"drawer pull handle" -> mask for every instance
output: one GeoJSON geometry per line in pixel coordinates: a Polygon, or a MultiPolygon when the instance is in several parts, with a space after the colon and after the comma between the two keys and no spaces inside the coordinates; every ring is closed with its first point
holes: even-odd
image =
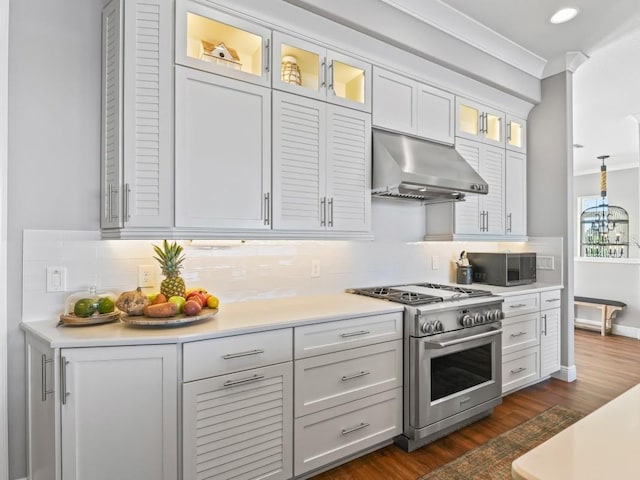
{"type": "Polygon", "coordinates": [[[509,336],[514,337],[518,337],[524,335],[526,335],[526,332],[521,331],[517,333],[513,333],[509,336]]]}
{"type": "Polygon", "coordinates": [[[42,402],[46,402],[47,398],[47,395],[55,393],[53,389],[48,389],[47,385],[46,376],[46,365],[52,363],[53,363],[53,359],[47,359],[45,354],[42,354],[41,359],[41,398],[42,402]]]}
{"type": "Polygon", "coordinates": [[[520,367],[520,368],[513,370],[509,371],[513,374],[516,374],[522,372],[526,370],[526,367],[520,367]]]}
{"type": "Polygon", "coordinates": [[[525,307],[528,305],[526,304],[513,304],[515,305],[510,305],[510,308],[520,308],[525,307]]]}
{"type": "Polygon", "coordinates": [[[226,360],[236,358],[247,356],[255,355],[264,353],[264,350],[260,349],[256,349],[254,350],[224,355],[222,358],[226,360]]]}
{"type": "Polygon", "coordinates": [[[560,301],[560,298],[553,298],[551,299],[546,299],[545,301],[549,303],[556,302],[560,301]]]}
{"type": "Polygon", "coordinates": [[[369,426],[371,424],[362,422],[360,424],[354,427],[347,428],[342,430],[342,435],[345,435],[356,431],[365,428],[369,426]]]}
{"type": "Polygon", "coordinates": [[[361,371],[361,372],[354,374],[346,376],[342,376],[341,380],[344,381],[346,381],[364,376],[368,375],[371,373],[368,371],[361,371]]]}
{"type": "Polygon", "coordinates": [[[363,331],[352,332],[340,334],[342,338],[346,338],[356,336],[366,335],[372,333],[369,331],[361,330],[363,331]]]}
{"type": "Polygon", "coordinates": [[[263,379],[265,375],[260,375],[256,374],[249,377],[243,379],[235,380],[230,380],[226,381],[223,385],[226,387],[232,386],[249,383],[252,382],[263,379]]]}

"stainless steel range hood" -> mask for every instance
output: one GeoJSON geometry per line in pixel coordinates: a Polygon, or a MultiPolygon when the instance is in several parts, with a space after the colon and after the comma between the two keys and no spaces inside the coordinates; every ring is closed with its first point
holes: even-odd
{"type": "Polygon", "coordinates": [[[421,200],[427,203],[463,200],[466,193],[481,194],[488,194],[488,184],[481,177],[452,146],[448,146],[396,133],[373,129],[373,161],[372,194],[376,196],[396,197],[421,200]]]}

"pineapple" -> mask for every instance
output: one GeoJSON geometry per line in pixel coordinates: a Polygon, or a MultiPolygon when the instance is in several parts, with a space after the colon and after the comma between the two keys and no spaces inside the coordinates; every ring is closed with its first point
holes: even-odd
{"type": "Polygon", "coordinates": [[[184,280],[180,275],[181,265],[185,258],[182,254],[183,248],[175,242],[169,244],[165,238],[162,248],[153,244],[154,251],[158,255],[154,257],[160,264],[165,279],[161,283],[160,292],[165,295],[167,299],[173,296],[185,296],[185,284],[184,280]]]}

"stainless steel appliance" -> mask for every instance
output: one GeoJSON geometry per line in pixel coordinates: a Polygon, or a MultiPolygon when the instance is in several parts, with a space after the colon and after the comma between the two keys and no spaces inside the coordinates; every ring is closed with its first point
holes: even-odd
{"type": "Polygon", "coordinates": [[[492,413],[494,407],[501,403],[501,339],[502,299],[488,291],[456,286],[422,283],[418,284],[354,289],[349,292],[387,300],[404,304],[404,434],[396,438],[396,443],[407,451],[412,451],[446,434],[492,413]]]}
{"type": "Polygon", "coordinates": [[[521,253],[510,253],[482,252],[476,253],[468,252],[467,255],[473,270],[473,282],[483,283],[500,286],[511,286],[535,283],[536,279],[536,253],[531,252],[521,253]]]}

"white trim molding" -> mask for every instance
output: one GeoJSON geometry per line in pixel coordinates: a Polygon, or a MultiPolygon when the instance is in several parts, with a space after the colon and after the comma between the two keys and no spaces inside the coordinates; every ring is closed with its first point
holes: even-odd
{"type": "Polygon", "coordinates": [[[8,413],[7,362],[7,320],[6,301],[7,293],[6,289],[7,255],[7,175],[8,153],[8,77],[9,9],[9,0],[0,0],[0,480],[8,480],[8,413]]]}
{"type": "Polygon", "coordinates": [[[578,51],[568,52],[564,55],[551,60],[547,64],[543,73],[543,78],[547,78],[556,74],[566,71],[573,73],[590,58],[583,53],[578,51]]]}
{"type": "Polygon", "coordinates": [[[552,377],[566,382],[574,382],[577,378],[577,369],[575,365],[570,366],[561,366],[560,370],[552,375],[552,377]]]}

